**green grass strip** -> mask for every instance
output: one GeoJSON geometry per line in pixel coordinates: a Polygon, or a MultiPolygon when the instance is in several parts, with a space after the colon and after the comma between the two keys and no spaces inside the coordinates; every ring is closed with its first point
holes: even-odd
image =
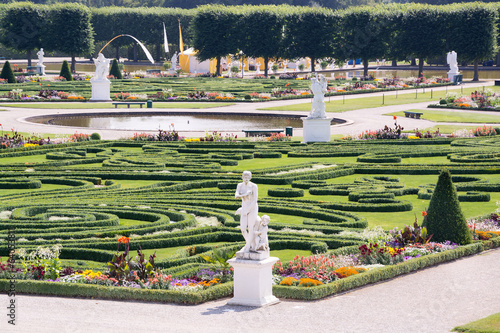
{"type": "MultiPolygon", "coordinates": [[[[437,122],[470,123],[500,123],[500,115],[491,114],[473,113],[464,112],[442,111],[437,111],[426,109],[411,109],[406,111],[424,113],[420,118],[424,119],[437,122]]],[[[396,116],[405,117],[403,110],[398,112],[388,113],[383,115],[390,116],[396,116]]]]}
{"type": "MultiPolygon", "coordinates": [[[[40,109],[115,109],[115,107],[111,103],[79,103],[75,102],[65,103],[64,102],[56,103],[45,102],[43,103],[3,104],[1,105],[5,107],[25,108],[40,109]]],[[[180,109],[201,109],[223,107],[235,105],[231,103],[196,103],[166,102],[153,102],[153,108],[180,109]]],[[[117,110],[129,109],[125,106],[117,106],[117,110]]],[[[140,105],[131,105],[130,108],[140,108],[140,105]]]]}
{"type": "Polygon", "coordinates": [[[461,326],[455,327],[452,331],[458,332],[479,333],[496,333],[500,332],[500,312],[492,315],[470,323],[461,326]]]}

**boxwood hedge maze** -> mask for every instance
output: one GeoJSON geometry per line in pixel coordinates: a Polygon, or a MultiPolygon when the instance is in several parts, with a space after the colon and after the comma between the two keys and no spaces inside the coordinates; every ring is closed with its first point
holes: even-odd
{"type": "Polygon", "coordinates": [[[296,142],[166,142],[94,141],[0,150],[0,256],[8,256],[7,241],[9,230],[15,230],[17,248],[33,249],[39,246],[62,245],[61,258],[65,264],[80,269],[91,268],[104,269],[116,251],[118,237],[130,237],[130,250],[142,248],[147,255],[156,251],[156,266],[165,269],[172,275],[187,276],[204,264],[199,255],[215,248],[240,248],[244,244],[235,210],[241,205],[233,196],[243,170],[253,171],[252,181],[259,185],[259,214],[271,215],[269,235],[271,254],[289,261],[297,252],[303,255],[343,250],[347,252],[356,250],[363,241],[343,231],[361,231],[366,227],[380,225],[387,229],[412,223],[428,203],[440,170],[447,168],[452,174],[465,215],[470,217],[493,212],[500,197],[500,140],[495,138],[454,139],[448,138],[414,140],[333,141],[329,143],[307,145],[296,142]]]}

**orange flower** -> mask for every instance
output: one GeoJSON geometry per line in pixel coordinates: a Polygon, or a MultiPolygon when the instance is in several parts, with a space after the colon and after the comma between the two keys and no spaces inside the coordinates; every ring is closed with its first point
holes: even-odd
{"type": "Polygon", "coordinates": [[[422,216],[427,216],[427,212],[426,211],[422,211],[422,216]]]}
{"type": "Polygon", "coordinates": [[[393,118],[393,120],[396,120],[397,118],[398,117],[394,115],[393,118]]]}
{"type": "Polygon", "coordinates": [[[126,244],[130,242],[130,238],[128,237],[122,237],[118,239],[119,244],[120,243],[122,243],[126,244]]]}

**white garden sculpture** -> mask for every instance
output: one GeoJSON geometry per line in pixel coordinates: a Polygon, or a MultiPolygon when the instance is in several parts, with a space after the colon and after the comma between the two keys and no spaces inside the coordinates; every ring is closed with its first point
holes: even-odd
{"type": "Polygon", "coordinates": [[[105,58],[103,54],[99,53],[97,58],[93,60],[96,67],[96,71],[94,77],[90,80],[92,87],[92,96],[90,101],[111,101],[110,94],[110,86],[111,82],[107,77],[109,73],[110,60],[105,58]]]}
{"type": "Polygon", "coordinates": [[[242,205],[235,213],[240,216],[240,225],[241,231],[245,240],[245,245],[241,250],[236,253],[236,257],[227,261],[234,269],[234,297],[227,303],[234,305],[254,306],[261,307],[279,302],[278,298],[272,295],[272,268],[279,258],[269,256],[270,251],[267,233],[270,220],[269,216],[265,215],[260,218],[258,215],[258,188],[256,184],[250,181],[252,176],[250,171],[244,171],[242,175],[243,182],[238,184],[235,193],[235,199],[242,199],[242,205]]]}
{"type": "Polygon", "coordinates": [[[324,75],[315,75],[317,76],[311,79],[311,90],[314,94],[311,111],[308,117],[301,118],[303,121],[303,142],[307,143],[312,142],[330,142],[330,128],[332,119],[326,117],[324,96],[327,92],[327,86],[328,82],[324,75]]]}
{"type": "Polygon", "coordinates": [[[37,52],[38,60],[36,67],[37,69],[37,74],[44,75],[45,75],[45,65],[43,65],[44,57],[44,53],[43,48],[39,48],[41,49],[37,52]]]}

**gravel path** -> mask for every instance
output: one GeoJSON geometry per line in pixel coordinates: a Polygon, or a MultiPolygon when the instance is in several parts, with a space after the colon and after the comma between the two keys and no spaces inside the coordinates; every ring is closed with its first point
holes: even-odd
{"type": "Polygon", "coordinates": [[[6,315],[9,298],[5,295],[0,295],[0,306],[4,314],[0,316],[0,332],[158,332],[254,332],[298,332],[331,332],[432,333],[448,332],[454,327],[482,318],[500,311],[500,248],[430,268],[346,293],[311,302],[283,300],[278,304],[263,308],[255,308],[225,305],[229,298],[193,306],[125,301],[112,301],[93,299],[79,299],[20,295],[16,296],[17,312],[16,327],[8,325],[6,315]]]}

